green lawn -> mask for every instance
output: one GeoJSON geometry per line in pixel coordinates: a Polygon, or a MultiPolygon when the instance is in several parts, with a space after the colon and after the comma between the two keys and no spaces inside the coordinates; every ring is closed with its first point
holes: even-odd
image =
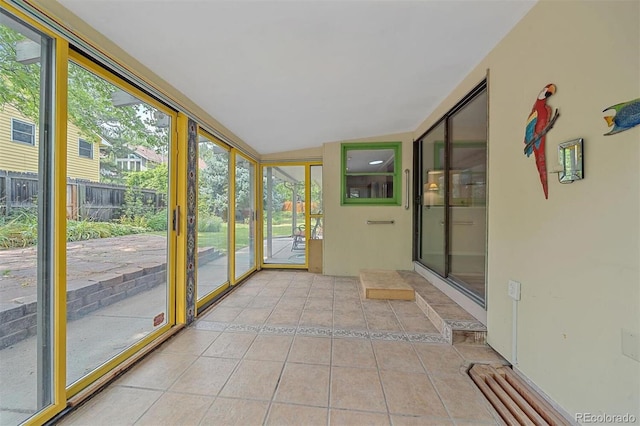
{"type": "MultiPolygon", "coordinates": [[[[220,251],[227,252],[227,246],[228,242],[227,237],[227,223],[223,223],[220,232],[198,232],[198,247],[213,247],[220,251]]],[[[236,250],[247,247],[249,243],[249,224],[238,224],[236,227],[236,250]]],[[[273,225],[272,231],[274,237],[291,236],[291,224],[282,224],[280,225],[273,225]]]]}

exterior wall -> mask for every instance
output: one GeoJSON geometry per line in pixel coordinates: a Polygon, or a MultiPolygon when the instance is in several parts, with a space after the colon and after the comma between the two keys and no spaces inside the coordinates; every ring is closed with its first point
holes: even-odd
{"type": "Polygon", "coordinates": [[[509,359],[514,360],[512,332],[516,329],[517,368],[569,413],[632,414],[640,419],[640,363],[622,354],[621,329],[640,334],[640,167],[640,126],[614,136],[602,136],[609,131],[603,118],[605,107],[640,97],[640,4],[636,1],[597,2],[540,1],[418,128],[413,137],[418,137],[480,81],[489,70],[488,285],[488,343],[509,359]],[[556,171],[557,144],[581,136],[585,141],[585,179],[569,185],[560,185],[555,174],[549,173],[549,200],[545,200],[533,159],[522,155],[525,122],[538,93],[547,83],[557,84],[558,92],[548,100],[549,105],[559,109],[561,115],[546,139],[548,171],[556,171]],[[506,294],[509,278],[522,282],[522,296],[514,319],[512,301],[506,294]]]}
{"type": "Polygon", "coordinates": [[[406,186],[405,169],[412,169],[412,137],[410,133],[390,135],[344,142],[402,142],[402,166],[400,172],[401,186],[400,184],[402,206],[364,206],[354,205],[340,206],[341,178],[341,142],[337,142],[324,144],[323,155],[323,199],[325,227],[324,232],[324,274],[331,275],[357,276],[360,269],[412,269],[412,209],[405,210],[406,186]],[[395,220],[395,225],[367,225],[366,220],[395,220]]]}
{"type": "Polygon", "coordinates": [[[10,105],[0,105],[0,170],[5,170],[23,172],[37,172],[38,168],[38,147],[39,127],[30,119],[25,117],[10,105]],[[30,145],[23,143],[12,141],[11,128],[11,121],[13,118],[36,125],[35,130],[35,145],[30,145]]]}
{"type": "MultiPolygon", "coordinates": [[[[31,119],[25,117],[11,105],[2,105],[0,109],[0,170],[38,173],[38,146],[39,128],[36,122],[35,146],[12,141],[11,134],[11,119],[14,118],[26,122],[32,123],[31,119]]],[[[68,177],[90,180],[96,182],[100,180],[99,164],[100,156],[98,143],[93,143],[93,159],[81,158],[78,153],[78,141],[80,133],[77,127],[70,123],[67,127],[67,149],[68,177]]]]}

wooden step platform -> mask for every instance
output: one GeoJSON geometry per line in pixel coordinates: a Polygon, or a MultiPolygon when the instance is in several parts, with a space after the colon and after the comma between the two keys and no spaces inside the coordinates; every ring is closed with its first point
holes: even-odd
{"type": "Polygon", "coordinates": [[[360,282],[362,293],[366,299],[398,300],[415,301],[415,292],[412,286],[406,283],[400,274],[394,270],[380,270],[368,269],[360,271],[360,282]]]}

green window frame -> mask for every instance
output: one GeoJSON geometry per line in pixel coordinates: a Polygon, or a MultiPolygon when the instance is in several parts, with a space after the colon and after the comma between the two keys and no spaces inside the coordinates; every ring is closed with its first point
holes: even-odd
{"type": "Polygon", "coordinates": [[[374,143],[341,143],[341,205],[377,205],[396,206],[401,204],[401,190],[402,142],[378,142],[374,143]],[[383,162],[379,167],[386,167],[387,170],[365,171],[361,168],[356,170],[348,170],[354,154],[369,154],[378,150],[393,151],[393,159],[383,162]],[[384,178],[386,182],[382,184],[387,188],[382,190],[387,196],[370,196],[374,191],[365,188],[361,193],[349,185],[349,181],[355,178],[365,178],[368,177],[375,182],[376,178],[384,178]],[[391,183],[391,189],[388,188],[388,183],[391,183]],[[391,163],[394,167],[389,170],[391,163]]]}

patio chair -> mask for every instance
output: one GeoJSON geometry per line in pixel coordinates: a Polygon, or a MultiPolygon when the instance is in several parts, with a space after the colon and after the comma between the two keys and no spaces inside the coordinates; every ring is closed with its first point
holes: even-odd
{"type": "Polygon", "coordinates": [[[294,233],[291,251],[296,250],[301,250],[305,248],[305,225],[299,225],[294,233]]]}

